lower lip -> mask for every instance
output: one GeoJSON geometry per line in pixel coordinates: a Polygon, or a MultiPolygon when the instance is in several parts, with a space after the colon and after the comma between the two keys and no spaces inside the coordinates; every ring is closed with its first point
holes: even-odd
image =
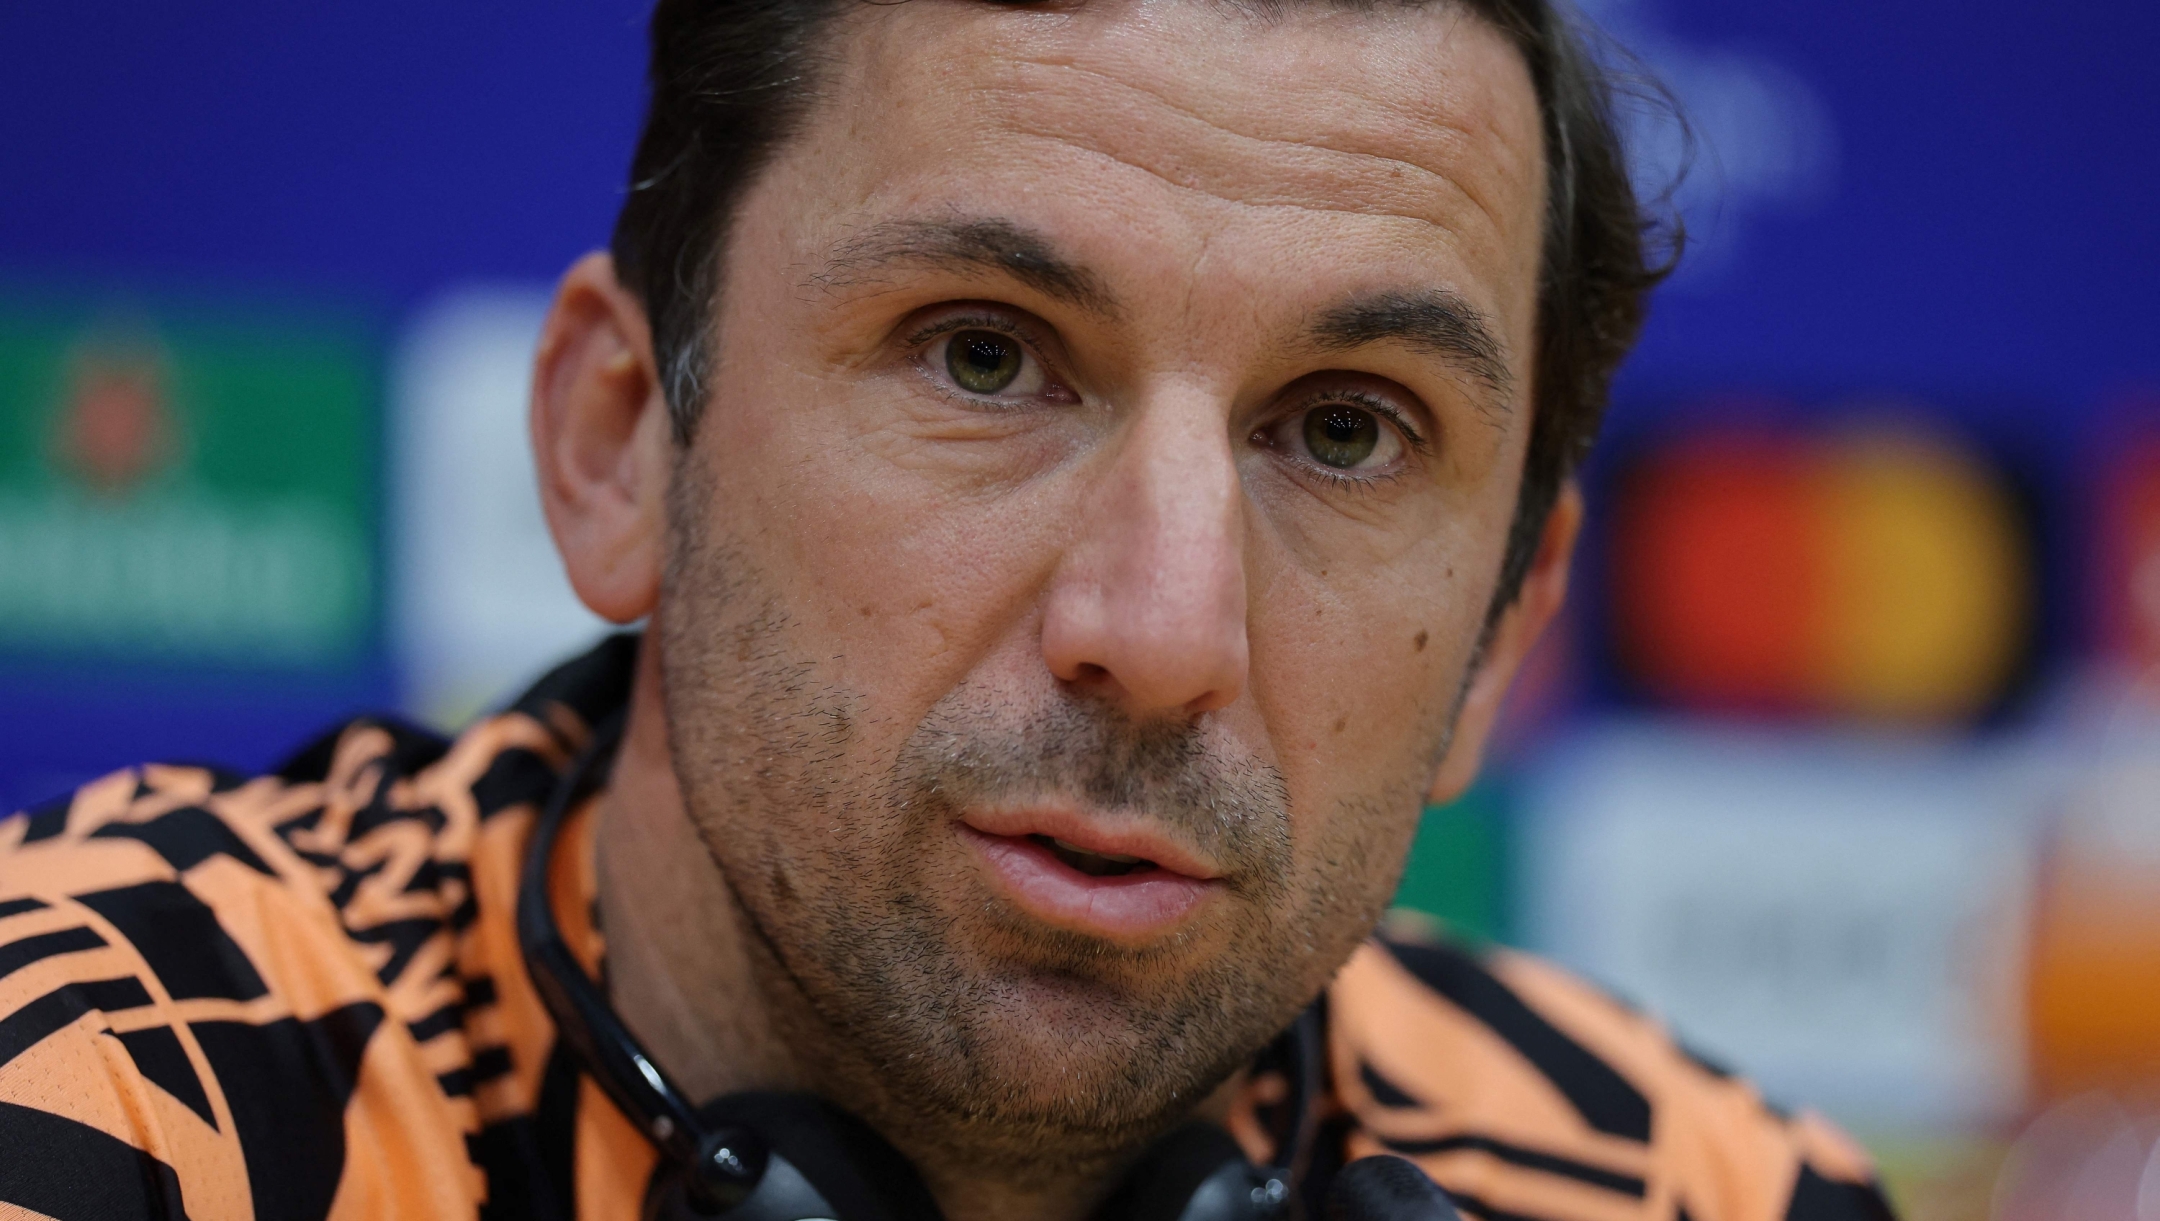
{"type": "Polygon", "coordinates": [[[997,882],[1017,906],[1051,925],[1116,940],[1139,940],[1171,931],[1194,913],[1219,887],[1219,882],[1188,877],[1158,867],[1123,875],[1095,877],[1067,866],[1050,849],[1027,838],[989,835],[961,823],[958,832],[980,852],[997,882]]]}

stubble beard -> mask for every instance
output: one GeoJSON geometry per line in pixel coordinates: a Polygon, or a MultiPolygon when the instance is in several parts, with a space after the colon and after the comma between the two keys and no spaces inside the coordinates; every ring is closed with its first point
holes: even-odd
{"type": "MultiPolygon", "coordinates": [[[[829,680],[791,642],[792,621],[738,545],[705,529],[708,501],[680,462],[671,499],[671,549],[659,635],[674,767],[689,812],[748,929],[760,992],[812,1089],[869,1119],[915,1157],[934,1155],[1020,1179],[1100,1170],[1178,1120],[1290,1022],[1371,928],[1391,891],[1401,858],[1348,830],[1331,838],[1301,876],[1292,859],[1288,794],[1279,773],[1196,725],[1137,724],[1105,705],[1060,692],[1027,704],[961,684],[937,703],[897,749],[865,744],[866,700],[829,680]],[[936,876],[960,813],[978,802],[1054,796],[1147,813],[1225,866],[1214,924],[1141,950],[1047,927],[997,902],[955,907],[952,876],[936,876]]],[[[1332,825],[1356,827],[1385,813],[1345,810],[1332,825]]]]}

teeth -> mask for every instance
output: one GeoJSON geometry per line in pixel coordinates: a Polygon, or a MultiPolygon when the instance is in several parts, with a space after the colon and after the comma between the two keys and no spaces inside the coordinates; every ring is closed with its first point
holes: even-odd
{"type": "Polygon", "coordinates": [[[1098,852],[1082,848],[1052,836],[1052,842],[1064,850],[1078,854],[1096,857],[1117,864],[1138,864],[1144,859],[1134,856],[1098,852]]]}

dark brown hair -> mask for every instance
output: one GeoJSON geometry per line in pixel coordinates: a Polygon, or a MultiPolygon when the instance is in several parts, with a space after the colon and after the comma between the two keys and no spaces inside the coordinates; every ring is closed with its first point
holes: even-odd
{"type": "MultiPolygon", "coordinates": [[[[743,192],[796,127],[813,100],[832,21],[851,0],[658,0],[650,22],[649,108],[611,245],[618,276],[647,309],[675,436],[687,444],[706,398],[707,343],[730,220],[743,192]]],[[[1432,0],[1461,3],[1508,35],[1528,63],[1543,119],[1548,191],[1540,290],[1532,433],[1493,612],[1512,602],[1533,559],[1543,527],[1562,485],[1595,439],[1613,375],[1639,332],[1650,291],[1670,270],[1671,260],[1649,261],[1647,236],[1651,228],[1632,186],[1615,117],[1613,77],[1589,50],[1581,30],[1550,0],[1432,0]]]]}

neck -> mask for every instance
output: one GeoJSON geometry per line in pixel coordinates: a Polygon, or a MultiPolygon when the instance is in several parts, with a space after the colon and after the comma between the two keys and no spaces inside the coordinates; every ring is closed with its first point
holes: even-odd
{"type": "Polygon", "coordinates": [[[1011,1165],[989,1167],[907,1139],[906,1125],[878,1121],[902,1112],[845,1047],[830,1047],[813,1012],[775,980],[732,892],[686,807],[673,768],[657,639],[649,635],[640,654],[622,743],[598,811],[596,869],[610,1001],[631,1030],[695,1101],[749,1089],[815,1091],[842,1098],[910,1156],[950,1221],[1021,1217],[1055,1221],[1080,1221],[1111,1186],[1110,1173],[1015,1176],[1011,1165]]]}
{"type": "Polygon", "coordinates": [[[640,651],[622,743],[597,814],[595,863],[610,1001],[631,1029],[696,1101],[742,1089],[800,1089],[800,1079],[786,1045],[776,1036],[766,1007],[757,1000],[739,912],[686,811],[672,768],[655,641],[649,638],[640,651]]]}

